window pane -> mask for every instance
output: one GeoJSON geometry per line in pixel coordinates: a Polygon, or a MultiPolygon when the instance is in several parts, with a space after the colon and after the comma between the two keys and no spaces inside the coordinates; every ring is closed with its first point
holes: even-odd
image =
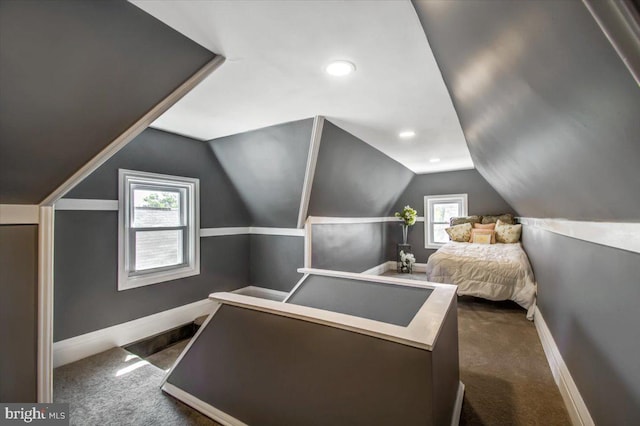
{"type": "Polygon", "coordinates": [[[161,231],[142,231],[136,232],[135,248],[136,258],[136,264],[134,270],[138,271],[181,264],[183,263],[183,230],[163,230],[161,231]]]}
{"type": "Polygon", "coordinates": [[[144,189],[133,189],[134,209],[132,223],[132,227],[162,227],[181,226],[181,212],[180,205],[181,199],[179,191],[163,191],[144,189]]]}
{"type": "Polygon", "coordinates": [[[444,229],[450,226],[447,224],[433,224],[433,242],[438,243],[445,243],[449,241],[449,236],[444,229]]]}
{"type": "Polygon", "coordinates": [[[455,217],[460,215],[459,210],[460,205],[457,203],[436,203],[433,207],[433,222],[446,222],[448,223],[451,217],[455,217]]]}

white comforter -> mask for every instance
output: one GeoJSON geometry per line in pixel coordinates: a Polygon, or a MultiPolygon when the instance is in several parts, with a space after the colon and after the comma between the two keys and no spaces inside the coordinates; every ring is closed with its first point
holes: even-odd
{"type": "Polygon", "coordinates": [[[433,282],[453,284],[458,285],[458,295],[469,295],[492,300],[512,300],[528,310],[527,318],[532,319],[535,306],[536,294],[536,286],[529,260],[520,243],[512,244],[480,244],[449,242],[429,257],[426,269],[428,280],[433,282]]]}

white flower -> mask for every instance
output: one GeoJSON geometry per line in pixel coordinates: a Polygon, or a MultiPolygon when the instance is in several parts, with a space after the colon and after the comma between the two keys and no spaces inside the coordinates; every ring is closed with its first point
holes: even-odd
{"type": "Polygon", "coordinates": [[[406,266],[410,266],[414,264],[416,261],[415,256],[411,253],[405,253],[404,251],[400,251],[400,255],[401,263],[406,266]]]}

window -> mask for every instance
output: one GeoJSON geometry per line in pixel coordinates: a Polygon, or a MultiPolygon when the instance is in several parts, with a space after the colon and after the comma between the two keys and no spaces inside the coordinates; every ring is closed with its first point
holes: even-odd
{"type": "Polygon", "coordinates": [[[450,240],[445,230],[449,225],[449,221],[451,217],[462,216],[467,216],[467,194],[452,194],[454,195],[424,196],[425,212],[425,247],[437,249],[450,240]]]}
{"type": "Polygon", "coordinates": [[[170,176],[119,169],[119,265],[118,290],[124,290],[199,274],[199,179],[170,176]]]}

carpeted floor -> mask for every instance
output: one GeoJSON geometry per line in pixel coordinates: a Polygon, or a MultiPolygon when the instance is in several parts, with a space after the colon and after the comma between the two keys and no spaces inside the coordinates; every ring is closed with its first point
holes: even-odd
{"type": "Polygon", "coordinates": [[[570,421],[561,396],[553,378],[534,325],[526,319],[524,310],[512,302],[492,302],[470,297],[458,297],[460,370],[461,378],[466,387],[460,425],[571,425],[570,421]]]}
{"type": "Polygon", "coordinates": [[[70,406],[70,425],[116,425],[120,426],[161,425],[216,425],[218,424],[187,406],[160,391],[160,385],[165,373],[163,370],[120,348],[116,348],[65,366],[54,369],[54,402],[68,402],[70,406]]]}
{"type": "MultiPolygon", "coordinates": [[[[570,421],[558,389],[553,379],[534,325],[525,318],[525,311],[512,302],[492,302],[469,297],[458,297],[460,361],[460,375],[466,387],[460,425],[570,425],[570,421]]],[[[54,402],[70,402],[72,425],[116,424],[121,425],[211,425],[217,424],[162,392],[159,387],[165,370],[169,368],[188,341],[182,341],[146,359],[153,365],[119,348],[114,349],[54,370],[54,402]]],[[[423,275],[417,273],[410,276],[404,274],[404,278],[422,279],[423,275]]]]}
{"type": "MultiPolygon", "coordinates": [[[[533,322],[526,319],[525,310],[512,301],[494,302],[472,297],[458,296],[459,352],[461,382],[466,386],[460,425],[541,425],[550,426],[571,424],[561,396],[553,377],[533,322]]],[[[385,276],[427,281],[425,273],[401,274],[394,271],[387,271],[385,276]]]]}

